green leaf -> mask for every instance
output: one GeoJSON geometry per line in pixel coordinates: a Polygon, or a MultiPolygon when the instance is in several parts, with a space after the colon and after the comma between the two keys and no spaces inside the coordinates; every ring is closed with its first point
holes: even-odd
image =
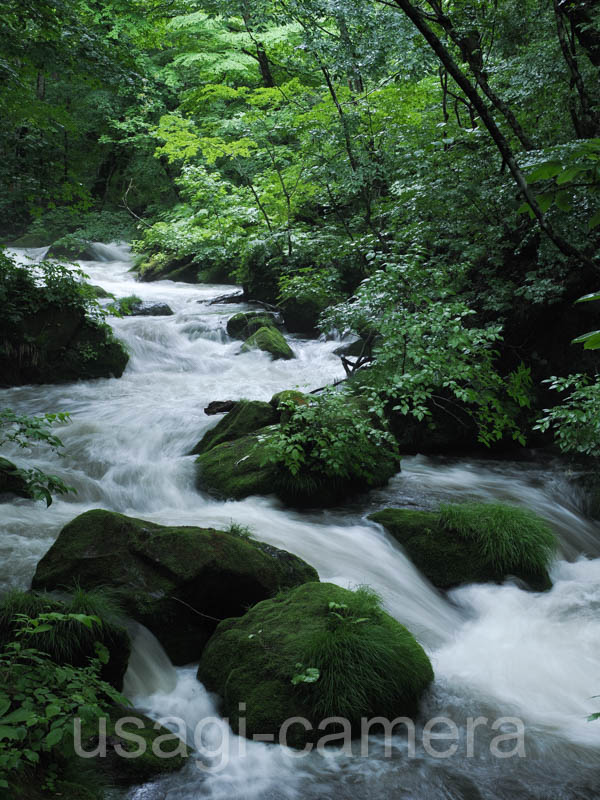
{"type": "Polygon", "coordinates": [[[549,210],[556,198],[555,192],[546,192],[548,193],[543,193],[537,196],[536,199],[542,213],[544,213],[549,210]]]}
{"type": "Polygon", "coordinates": [[[584,349],[593,350],[600,349],[600,330],[584,334],[572,340],[572,343],[584,343],[584,349]]]}
{"type": "Polygon", "coordinates": [[[595,301],[600,300],[600,292],[595,292],[593,293],[587,294],[575,301],[575,303],[595,301]]]}
{"type": "Polygon", "coordinates": [[[52,630],[52,626],[47,624],[41,624],[31,632],[34,634],[37,634],[52,630]]]}
{"type": "Polygon", "coordinates": [[[560,174],[563,168],[561,163],[557,161],[551,161],[538,165],[527,177],[528,183],[534,183],[538,181],[552,178],[560,174]]]}
{"type": "Polygon", "coordinates": [[[45,743],[48,747],[52,747],[59,743],[62,739],[63,735],[63,728],[55,728],[49,732],[45,738],[45,743]]]}
{"type": "Polygon", "coordinates": [[[591,230],[600,225],[600,210],[598,210],[592,217],[589,222],[588,225],[589,229],[591,230]]]}
{"type": "Polygon", "coordinates": [[[18,722],[28,722],[31,718],[36,719],[36,714],[30,710],[20,708],[10,713],[0,720],[0,724],[4,724],[18,722]]]}
{"type": "Polygon", "coordinates": [[[560,186],[573,180],[577,175],[586,170],[586,167],[577,166],[573,166],[567,168],[561,173],[556,177],[556,184],[560,186]]]}
{"type": "Polygon", "coordinates": [[[0,741],[7,739],[19,739],[20,737],[19,729],[7,726],[0,724],[0,741]]]}

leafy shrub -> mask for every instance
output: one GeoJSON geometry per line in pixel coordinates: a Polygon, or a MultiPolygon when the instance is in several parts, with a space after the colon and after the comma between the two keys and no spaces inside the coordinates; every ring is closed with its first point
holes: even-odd
{"type": "MultiPolygon", "coordinates": [[[[68,422],[69,415],[63,412],[35,417],[16,414],[11,408],[0,409],[0,446],[5,443],[12,443],[17,445],[21,448],[27,448],[34,444],[42,444],[46,445],[55,452],[60,453],[63,444],[59,437],[53,434],[50,429],[53,424],[68,422]]],[[[72,487],[68,486],[57,476],[48,474],[36,467],[24,469],[19,469],[15,471],[24,481],[32,498],[37,500],[42,499],[46,501],[47,506],[51,506],[53,493],[64,495],[75,491],[72,487]]]]}
{"type": "Polygon", "coordinates": [[[20,266],[4,251],[0,251],[0,306],[2,310],[2,320],[0,324],[0,337],[6,329],[7,334],[13,326],[28,316],[51,304],[64,308],[76,308],[97,319],[102,319],[103,313],[97,301],[95,289],[85,282],[89,276],[81,270],[64,266],[53,261],[46,261],[30,266],[20,266]]]}
{"type": "Polygon", "coordinates": [[[43,769],[47,776],[47,788],[51,788],[61,761],[73,752],[72,728],[74,716],[80,717],[84,724],[93,722],[104,715],[106,708],[113,703],[127,703],[123,697],[99,677],[101,667],[109,658],[105,647],[97,646],[97,657],[91,660],[89,666],[77,668],[67,665],[58,665],[47,654],[36,647],[39,635],[50,631],[58,624],[79,625],[92,631],[94,626],[101,625],[100,619],[93,615],[50,612],[31,617],[26,614],[19,614],[15,639],[4,646],[0,655],[0,788],[9,788],[9,780],[34,768],[43,769]]]}
{"type": "Polygon", "coordinates": [[[454,505],[442,505],[440,509],[440,520],[443,527],[457,534],[463,539],[476,542],[483,556],[501,572],[505,574],[520,570],[535,573],[540,573],[546,570],[556,550],[556,537],[546,522],[529,510],[502,504],[465,503],[454,505]]]}
{"type": "Polygon", "coordinates": [[[265,440],[266,462],[275,464],[278,468],[278,481],[289,493],[306,494],[317,493],[329,484],[353,482],[369,487],[380,484],[382,477],[387,480],[390,464],[392,472],[396,471],[398,459],[395,441],[380,418],[376,423],[360,405],[360,401],[344,392],[329,391],[312,398],[308,404],[300,405],[293,401],[282,401],[279,407],[283,412],[281,425],[265,440]]]}
{"type": "Polygon", "coordinates": [[[564,395],[560,403],[552,408],[544,408],[544,416],[538,419],[535,429],[544,432],[552,428],[557,444],[563,452],[574,452],[596,457],[600,456],[600,415],[597,411],[600,407],[600,374],[592,378],[583,374],[576,374],[561,378],[554,376],[547,381],[551,389],[564,395]]]}

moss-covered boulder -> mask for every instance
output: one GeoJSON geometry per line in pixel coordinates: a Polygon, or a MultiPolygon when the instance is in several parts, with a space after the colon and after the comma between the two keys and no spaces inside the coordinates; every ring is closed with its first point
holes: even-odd
{"type": "Polygon", "coordinates": [[[70,585],[76,580],[85,589],[102,586],[115,590],[125,612],[153,631],[175,664],[188,663],[197,659],[220,619],[241,614],[251,605],[272,595],[280,589],[317,579],[315,570],[303,561],[287,552],[233,533],[208,528],[190,527],[168,527],[102,510],[93,510],[80,515],[65,526],[48,552],[39,563],[33,581],[33,588],[50,590],[70,585]]]}
{"type": "Polygon", "coordinates": [[[218,423],[215,427],[207,432],[190,453],[195,454],[201,454],[224,442],[231,441],[252,432],[278,422],[278,415],[270,403],[258,401],[239,400],[233,407],[218,423]]]}
{"type": "Polygon", "coordinates": [[[9,386],[31,383],[59,383],[81,379],[121,376],[127,364],[129,357],[124,347],[113,335],[111,329],[88,318],[82,308],[61,306],[43,301],[41,306],[35,313],[24,315],[16,324],[4,330],[0,323],[0,385],[9,386]]]}
{"type": "Polygon", "coordinates": [[[0,457],[0,495],[7,494],[14,495],[30,499],[33,495],[27,481],[22,477],[18,468],[15,464],[7,459],[0,457]]]}
{"type": "Polygon", "coordinates": [[[276,319],[274,313],[264,312],[240,312],[231,317],[228,321],[226,327],[228,335],[235,339],[245,340],[251,336],[262,327],[276,328],[276,319]]]}
{"type": "Polygon", "coordinates": [[[202,453],[196,460],[198,468],[198,488],[221,498],[238,500],[254,494],[270,494],[276,491],[277,469],[271,464],[265,463],[265,441],[273,431],[272,426],[231,441],[225,441],[202,453]]]}
{"type": "Polygon", "coordinates": [[[555,536],[544,520],[527,510],[499,504],[469,503],[467,504],[442,506],[440,512],[417,511],[389,508],[371,515],[369,519],[379,523],[402,545],[410,559],[432,584],[443,590],[467,583],[501,582],[509,576],[516,576],[538,592],[551,588],[548,568],[556,548],[555,536]]]}
{"type": "Polygon", "coordinates": [[[255,349],[259,349],[268,353],[275,359],[294,359],[295,355],[283,336],[277,329],[269,327],[261,327],[245,341],[242,347],[242,352],[247,352],[255,349]]]}
{"type": "MultiPolygon", "coordinates": [[[[255,606],[243,617],[222,622],[206,647],[199,665],[198,676],[208,689],[219,694],[222,699],[222,710],[234,729],[250,737],[256,734],[273,734],[276,742],[285,721],[293,717],[304,717],[312,726],[312,731],[297,723],[288,728],[288,745],[299,746],[326,734],[316,729],[320,721],[333,716],[347,718],[353,734],[360,734],[360,718],[410,716],[417,714],[420,697],[433,679],[433,672],[428,657],[409,631],[381,609],[377,597],[365,589],[353,592],[331,584],[308,583],[255,606]],[[239,726],[241,702],[245,704],[245,730],[239,726]]],[[[330,734],[336,729],[330,726],[326,732],[330,734]]]]}
{"type": "Polygon", "coordinates": [[[82,614],[98,616],[102,623],[90,628],[75,620],[55,622],[50,631],[36,634],[34,646],[48,655],[57,664],[69,664],[76,667],[88,666],[90,658],[96,658],[95,643],[100,642],[108,649],[109,661],[101,667],[101,678],[121,691],[131,651],[130,637],[121,623],[118,606],[110,597],[100,591],[87,592],[77,588],[73,593],[54,595],[44,593],[13,591],[3,597],[0,603],[0,648],[14,640],[19,627],[19,613],[33,618],[45,613],[82,614]]]}

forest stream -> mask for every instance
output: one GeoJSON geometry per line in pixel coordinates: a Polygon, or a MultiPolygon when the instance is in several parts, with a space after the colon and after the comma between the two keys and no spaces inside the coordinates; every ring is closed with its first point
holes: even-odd
{"type": "MultiPolygon", "coordinates": [[[[21,499],[2,503],[1,574],[2,587],[28,588],[36,565],[67,522],[88,509],[103,508],[163,524],[226,527],[232,520],[249,527],[256,538],[294,553],[315,566],[321,579],[347,587],[368,584],[382,596],[385,608],[413,632],[432,660],[436,679],[423,704],[422,719],[444,716],[454,720],[460,731],[457,752],[447,759],[434,758],[420,746],[410,758],[405,737],[398,736],[389,755],[376,735],[370,742],[369,757],[330,750],[301,758],[282,746],[239,740],[222,721],[207,726],[201,751],[203,769],[191,757],[183,771],[113,796],[129,800],[293,800],[361,800],[387,798],[417,800],[593,800],[600,795],[600,723],[590,724],[586,717],[600,707],[600,635],[600,542],[598,526],[585,518],[583,499],[566,479],[564,463],[530,455],[518,461],[405,457],[400,471],[384,489],[375,490],[345,506],[324,511],[294,512],[269,496],[224,503],[196,490],[194,457],[185,454],[220,417],[207,416],[203,409],[210,401],[242,398],[268,400],[275,392],[295,387],[310,391],[344,376],[340,360],[333,352],[340,341],[287,336],[298,358],[273,362],[265,352],[239,353],[240,344],[227,336],[224,322],[244,304],[209,304],[216,296],[233,292],[232,286],[135,281],[128,245],[94,245],[97,260],[79,262],[92,281],[118,297],[137,295],[145,301],[169,303],[174,316],[110,318],[110,325],[129,350],[131,358],[123,377],[48,386],[25,386],[2,390],[2,404],[26,415],[67,410],[72,419],[57,431],[64,443],[64,456],[34,452],[36,465],[76,488],[77,494],[56,498],[51,507],[21,499]],[[561,540],[560,556],[552,568],[553,587],[548,593],[531,593],[513,582],[463,586],[444,597],[423,578],[384,529],[366,519],[367,514],[390,505],[419,509],[436,508],[441,500],[495,500],[526,506],[548,520],[561,540]],[[500,717],[518,717],[525,725],[526,757],[492,757],[489,742],[503,730],[490,727],[500,717]],[[473,754],[466,751],[465,732],[468,718],[484,717],[473,754]],[[228,749],[227,760],[216,757],[217,743],[228,749]]],[[[191,731],[200,719],[218,715],[218,705],[196,680],[194,665],[174,669],[152,634],[140,629],[124,687],[134,705],[154,718],[183,716],[191,731]]],[[[46,249],[12,251],[20,260],[44,258],[46,249]]],[[[6,455],[20,465],[23,453],[7,448],[6,455]]]]}

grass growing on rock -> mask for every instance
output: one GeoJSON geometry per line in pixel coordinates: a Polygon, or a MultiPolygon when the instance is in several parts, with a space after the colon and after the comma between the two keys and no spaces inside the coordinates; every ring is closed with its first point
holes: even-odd
{"type": "Polygon", "coordinates": [[[484,504],[480,503],[444,504],[440,509],[440,520],[443,528],[453,531],[462,538],[475,543],[487,562],[493,565],[500,572],[509,573],[518,569],[533,573],[541,573],[546,570],[556,550],[556,539],[554,533],[545,521],[529,510],[497,503],[484,504]]]}
{"type": "MultiPolygon", "coordinates": [[[[223,711],[236,731],[239,725],[239,702],[246,703],[246,735],[278,733],[285,720],[297,716],[306,718],[316,727],[321,720],[332,716],[345,717],[358,734],[361,717],[413,715],[417,713],[419,698],[434,677],[428,657],[408,630],[382,610],[379,597],[364,587],[354,592],[332,584],[307,583],[254,606],[242,618],[227,620],[221,623],[203,653],[198,674],[209,690],[218,692],[223,699],[223,711]]],[[[287,743],[297,747],[317,737],[316,731],[308,732],[301,726],[291,726],[287,743]]]]}

